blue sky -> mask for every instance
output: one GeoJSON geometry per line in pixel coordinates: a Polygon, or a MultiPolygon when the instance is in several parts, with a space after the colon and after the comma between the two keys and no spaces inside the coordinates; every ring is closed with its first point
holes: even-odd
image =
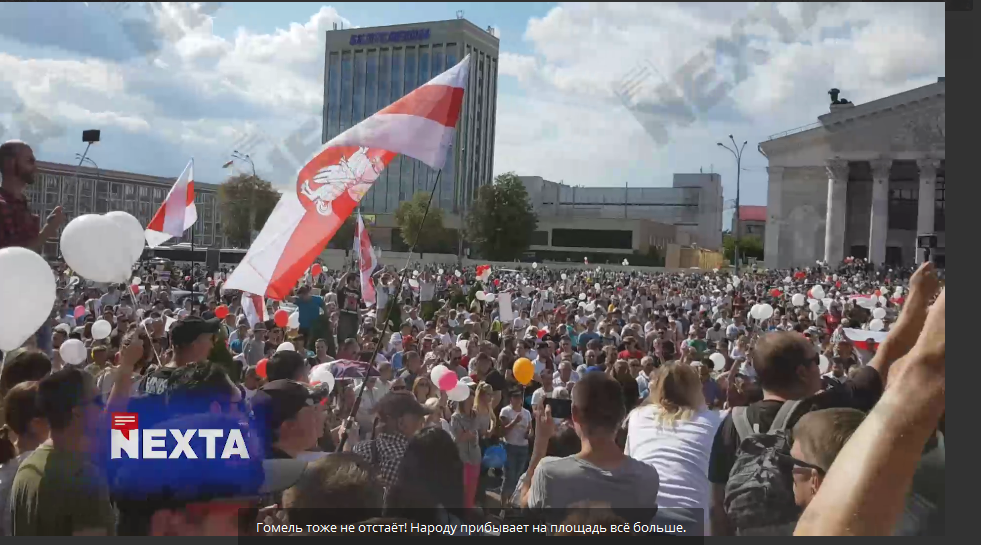
{"type": "MultiPolygon", "coordinates": [[[[83,148],[78,134],[85,128],[101,128],[104,140],[90,153],[102,168],[176,177],[193,155],[198,181],[220,182],[230,171],[220,169],[232,148],[247,134],[261,134],[270,142],[281,142],[316,117],[323,100],[323,38],[334,23],[360,27],[453,19],[458,10],[479,27],[495,26],[501,41],[495,173],[510,171],[583,186],[666,186],[675,172],[717,171],[722,175],[727,199],[735,198],[734,159],[714,144],[730,135],[747,142],[741,195],[745,204],[766,204],[766,163],[755,147],[770,135],[813,122],[828,109],[827,88],[838,87],[849,100],[860,103],[927,84],[944,74],[945,14],[941,3],[844,3],[815,9],[811,26],[799,3],[781,3],[776,9],[796,29],[791,39],[781,41],[772,27],[749,25],[740,51],[750,61],[745,78],[696,113],[690,123],[667,126],[667,142],[659,145],[615,94],[615,82],[639,66],[649,67],[654,76],[633,98],[635,110],[653,104],[655,87],[717,41],[732,35],[733,25],[761,6],[747,3],[275,3],[169,3],[147,8],[145,3],[0,3],[0,139],[28,138],[41,159],[68,163],[83,148]]],[[[295,172],[281,172],[260,153],[255,163],[260,174],[283,187],[295,172]]],[[[733,66],[725,58],[713,56],[718,74],[732,83],[733,66]]]]}

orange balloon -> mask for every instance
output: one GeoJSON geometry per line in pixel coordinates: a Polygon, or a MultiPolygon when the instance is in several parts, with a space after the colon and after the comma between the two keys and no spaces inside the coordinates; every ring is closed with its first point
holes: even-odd
{"type": "Polygon", "coordinates": [[[534,372],[535,368],[533,363],[527,358],[520,358],[514,363],[512,371],[515,379],[522,385],[528,385],[534,377],[534,372]]]}

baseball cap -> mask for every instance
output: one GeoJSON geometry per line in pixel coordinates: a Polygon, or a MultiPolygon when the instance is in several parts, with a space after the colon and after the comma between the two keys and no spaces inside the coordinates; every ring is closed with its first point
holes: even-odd
{"type": "Polygon", "coordinates": [[[292,418],[303,408],[309,406],[314,406],[327,395],[325,390],[317,389],[312,390],[304,384],[289,379],[281,379],[268,382],[260,387],[251,400],[251,404],[254,420],[261,429],[267,432],[278,429],[283,422],[292,418]]]}
{"type": "Polygon", "coordinates": [[[411,392],[407,391],[395,391],[387,394],[379,401],[375,408],[376,413],[383,419],[398,418],[405,415],[427,416],[432,413],[427,407],[419,403],[411,392]]]}
{"type": "Polygon", "coordinates": [[[194,342],[200,335],[209,334],[217,334],[220,327],[220,321],[216,319],[207,320],[193,316],[189,316],[174,323],[170,330],[172,343],[176,346],[185,346],[194,342]]]}
{"type": "MultiPolygon", "coordinates": [[[[264,460],[254,445],[249,442],[247,430],[238,419],[227,415],[210,413],[191,415],[161,422],[150,427],[165,430],[215,429],[231,431],[236,428],[241,431],[250,454],[248,458],[210,459],[200,456],[194,459],[122,459],[118,461],[112,488],[113,496],[117,498],[121,514],[149,514],[162,509],[177,509],[188,504],[231,499],[257,499],[264,495],[286,490],[298,481],[306,468],[306,462],[293,459],[264,460]]],[[[168,436],[167,445],[169,451],[173,440],[168,436]]],[[[191,442],[195,450],[202,446],[191,442]]],[[[195,436],[192,441],[204,440],[195,436]]]]}

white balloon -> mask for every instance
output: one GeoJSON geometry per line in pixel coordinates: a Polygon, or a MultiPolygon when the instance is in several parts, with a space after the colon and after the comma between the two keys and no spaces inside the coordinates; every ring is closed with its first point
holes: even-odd
{"type": "Polygon", "coordinates": [[[886,310],[880,307],[879,308],[875,308],[872,313],[874,319],[881,320],[885,318],[887,314],[886,310]]]}
{"type": "Polygon", "coordinates": [[[409,281],[408,282],[411,288],[419,288],[419,282],[415,279],[409,279],[409,281]]]}
{"type": "Polygon", "coordinates": [[[757,312],[760,320],[767,320],[773,316],[774,310],[772,306],[768,304],[764,304],[760,306],[757,312]]]}
{"type": "Polygon", "coordinates": [[[441,364],[434,367],[430,373],[430,378],[433,384],[438,384],[442,376],[447,373],[453,372],[444,365],[441,364]]]}
{"type": "Polygon", "coordinates": [[[883,305],[887,305],[888,304],[888,300],[885,296],[881,296],[878,298],[878,302],[883,305]]]}
{"type": "Polygon", "coordinates": [[[792,278],[789,276],[785,278],[784,281],[785,284],[791,284],[792,282],[792,278]]]}
{"type": "Polygon", "coordinates": [[[132,280],[131,281],[131,285],[136,285],[138,286],[142,284],[142,279],[138,276],[134,276],[132,280]]]}
{"type": "Polygon", "coordinates": [[[124,237],[125,243],[130,255],[131,259],[128,265],[132,266],[141,256],[145,246],[145,232],[143,227],[139,220],[130,214],[122,211],[114,211],[106,214],[105,217],[114,222],[120,232],[124,237]]]}
{"type": "Polygon", "coordinates": [[[877,332],[881,331],[885,329],[885,325],[882,319],[875,319],[870,322],[869,327],[871,331],[877,332]]]}
{"type": "Polygon", "coordinates": [[[50,316],[57,294],[57,289],[55,277],[48,263],[35,252],[21,247],[11,247],[0,250],[0,350],[6,352],[18,348],[34,334],[50,316]]]}
{"type": "Polygon", "coordinates": [[[330,363],[324,363],[326,364],[321,364],[313,368],[310,373],[310,384],[315,386],[319,384],[326,384],[328,393],[333,390],[335,382],[335,378],[330,371],[330,363]]]}
{"type": "Polygon", "coordinates": [[[751,318],[758,320],[759,320],[758,316],[759,310],[760,305],[757,304],[757,305],[752,306],[749,314],[751,318]]]}
{"type": "Polygon", "coordinates": [[[477,291],[475,294],[475,298],[479,301],[484,301],[486,296],[485,292],[481,291],[477,291]]]}
{"type": "Polygon", "coordinates": [[[454,402],[464,402],[469,398],[471,393],[470,388],[467,383],[461,381],[451,390],[447,392],[447,399],[454,402]]]}
{"type": "Polygon", "coordinates": [[[792,302],[793,306],[798,307],[803,307],[806,302],[806,298],[804,294],[797,293],[792,298],[792,302]]]}
{"type": "Polygon", "coordinates": [[[486,293],[485,296],[484,301],[490,303],[494,302],[495,298],[496,298],[495,294],[491,293],[486,293]]]}
{"type": "Polygon", "coordinates": [[[830,309],[831,305],[834,301],[832,298],[825,297],[822,300],[824,307],[830,309]]]}
{"type": "Polygon", "coordinates": [[[295,311],[288,317],[288,323],[287,327],[290,329],[297,329],[300,327],[299,316],[299,311],[295,311]]]}
{"type": "Polygon", "coordinates": [[[623,262],[623,266],[629,266],[629,261],[625,259],[623,262]]]}
{"type": "Polygon", "coordinates": [[[724,355],[720,353],[716,352],[710,356],[710,360],[715,364],[716,369],[722,370],[726,363],[726,359],[724,355]]]}
{"type": "Polygon", "coordinates": [[[108,338],[112,331],[112,326],[108,321],[101,319],[92,324],[91,331],[93,339],[100,340],[108,338]]]}
{"type": "Polygon", "coordinates": [[[819,358],[820,362],[820,369],[822,373],[826,373],[831,371],[830,360],[826,356],[822,354],[819,358]]]}
{"type": "Polygon", "coordinates": [[[457,270],[455,270],[455,276],[459,278],[463,276],[462,275],[461,271],[457,270]]]}
{"type": "Polygon", "coordinates": [[[741,282],[742,281],[738,278],[734,278],[732,282],[733,286],[737,288],[738,288],[741,282]]]}
{"type": "Polygon", "coordinates": [[[594,288],[596,291],[600,291],[601,289],[601,285],[599,283],[595,283],[597,284],[594,284],[594,288]]]}
{"type": "Polygon", "coordinates": [[[439,270],[438,268],[438,273],[439,275],[443,275],[444,273],[444,269],[440,268],[439,270]]]}
{"type": "Polygon", "coordinates": [[[585,301],[587,297],[585,293],[580,293],[579,297],[580,301],[585,301]]]}
{"type": "Polygon", "coordinates": [[[589,303],[585,308],[586,312],[590,312],[588,313],[594,312],[596,308],[595,304],[591,303],[589,303]]]}
{"type": "Polygon", "coordinates": [[[469,376],[463,376],[465,377],[459,379],[460,384],[461,383],[468,384],[474,384],[474,380],[469,376]]]}
{"type": "Polygon", "coordinates": [[[562,281],[567,280],[568,277],[566,273],[562,273],[561,276],[562,281]]]}
{"type": "Polygon", "coordinates": [[[733,289],[733,285],[731,284],[727,284],[726,289],[726,291],[732,291],[733,289]]]}
{"type": "Polygon", "coordinates": [[[99,215],[87,214],[75,218],[66,226],[61,236],[61,250],[66,263],[74,271],[84,278],[97,282],[124,282],[131,278],[132,254],[127,235],[122,232],[115,221],[99,215]]]}
{"type": "Polygon", "coordinates": [[[899,286],[900,287],[896,287],[895,292],[894,291],[896,297],[901,297],[904,293],[904,291],[903,287],[899,286]]]}
{"type": "Polygon", "coordinates": [[[812,301],[809,306],[809,309],[814,313],[819,313],[821,309],[821,303],[818,301],[812,301]]]}
{"type": "Polygon", "coordinates": [[[532,264],[532,268],[535,269],[539,268],[538,267],[538,266],[537,262],[536,262],[532,264]]]}
{"type": "Polygon", "coordinates": [[[418,277],[420,276],[420,272],[418,270],[414,270],[416,271],[413,271],[413,277],[418,277]]]}
{"type": "Polygon", "coordinates": [[[289,351],[295,352],[296,350],[294,346],[291,342],[283,342],[277,347],[276,352],[289,351]]]}
{"type": "Polygon", "coordinates": [[[86,359],[86,349],[84,344],[79,339],[70,339],[63,342],[59,350],[59,352],[64,362],[74,365],[82,364],[86,359]]]}

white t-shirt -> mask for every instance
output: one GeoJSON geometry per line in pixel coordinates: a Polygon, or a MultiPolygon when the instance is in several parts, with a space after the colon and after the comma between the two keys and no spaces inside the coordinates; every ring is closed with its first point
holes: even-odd
{"type": "Polygon", "coordinates": [[[545,392],[544,388],[541,387],[533,392],[532,397],[531,404],[533,407],[537,407],[541,406],[546,398],[551,398],[552,392],[545,392]]]}
{"type": "Polygon", "coordinates": [[[715,435],[722,421],[718,413],[707,410],[700,411],[687,421],[675,421],[673,425],[660,423],[655,419],[662,409],[653,405],[645,405],[631,412],[628,418],[628,430],[625,452],[630,457],[656,468],[660,481],[657,503],[659,509],[703,509],[706,533],[709,529],[709,512],[711,487],[708,478],[709,461],[715,435]]]}
{"type": "Polygon", "coordinates": [[[520,317],[513,319],[513,327],[514,331],[518,331],[523,330],[529,326],[530,320],[520,317]]]}
{"type": "Polygon", "coordinates": [[[531,420],[531,414],[527,409],[521,408],[520,412],[516,411],[509,405],[503,408],[500,413],[500,417],[502,421],[505,419],[510,423],[520,414],[521,421],[505,433],[504,439],[506,443],[515,446],[528,446],[528,440],[527,435],[531,420]]]}

